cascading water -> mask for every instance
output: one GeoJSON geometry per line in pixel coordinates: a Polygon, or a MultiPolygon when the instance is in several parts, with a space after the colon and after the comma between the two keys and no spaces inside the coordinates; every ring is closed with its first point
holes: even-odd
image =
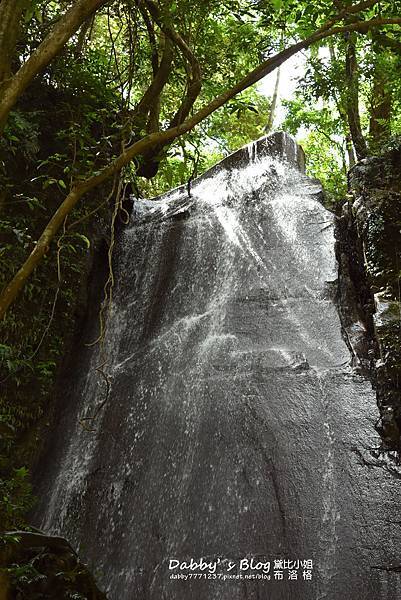
{"type": "Polygon", "coordinates": [[[189,196],[186,186],[153,201],[136,200],[131,225],[121,234],[116,261],[116,279],[103,348],[84,346],[96,337],[97,315],[94,311],[72,357],[59,405],[55,435],[39,472],[37,522],[44,530],[64,534],[96,570],[96,576],[111,600],[266,600],[391,600],[401,597],[400,575],[371,567],[388,565],[400,559],[399,498],[400,485],[368,452],[378,442],[373,428],[377,410],[370,383],[350,369],[350,355],[343,338],[333,296],[337,274],[334,252],[333,217],[319,202],[320,186],[301,173],[302,155],[294,140],[283,134],[275,134],[239,151],[193,183],[189,196]],[[189,571],[169,561],[191,562],[209,561],[210,569],[189,571]],[[241,558],[271,565],[255,571],[239,571],[241,558]]]}

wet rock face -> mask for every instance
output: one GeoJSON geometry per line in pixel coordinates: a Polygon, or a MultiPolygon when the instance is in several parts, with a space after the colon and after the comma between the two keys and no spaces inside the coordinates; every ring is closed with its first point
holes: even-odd
{"type": "MultiPolygon", "coordinates": [[[[333,294],[337,278],[332,215],[319,202],[321,187],[301,173],[300,152],[292,138],[280,134],[251,145],[223,161],[188,187],[179,188],[153,201],[135,201],[132,221],[119,240],[115,268],[115,284],[103,347],[86,345],[98,337],[98,315],[93,313],[74,352],[62,388],[53,442],[37,476],[37,523],[43,530],[65,535],[95,569],[110,600],[315,600],[395,600],[401,593],[398,576],[370,568],[398,561],[401,532],[392,525],[398,516],[397,482],[368,451],[379,442],[373,426],[378,411],[370,382],[350,368],[351,352],[343,338],[333,294]],[[269,563],[270,578],[221,579],[231,561],[239,577],[241,561],[269,563]],[[173,564],[209,563],[219,565],[204,578],[182,580],[169,567],[173,564]],[[310,580],[298,568],[297,581],[278,566],[284,562],[314,565],[310,580]]],[[[360,325],[352,318],[352,338],[362,338],[360,325]]]]}
{"type": "Polygon", "coordinates": [[[400,449],[401,414],[401,304],[400,300],[401,254],[401,148],[392,151],[384,156],[365,159],[353,169],[350,175],[350,182],[354,197],[352,211],[356,224],[358,236],[362,244],[369,284],[374,300],[374,312],[373,317],[375,333],[379,348],[379,358],[377,362],[378,402],[382,417],[380,431],[386,446],[393,449],[400,449]]]}
{"type": "Polygon", "coordinates": [[[364,267],[362,242],[358,237],[354,218],[349,205],[343,205],[343,215],[336,219],[335,233],[336,237],[336,255],[339,267],[339,278],[335,296],[342,323],[344,337],[351,354],[353,368],[371,378],[373,373],[375,352],[374,333],[372,316],[373,310],[373,298],[364,267]]]}

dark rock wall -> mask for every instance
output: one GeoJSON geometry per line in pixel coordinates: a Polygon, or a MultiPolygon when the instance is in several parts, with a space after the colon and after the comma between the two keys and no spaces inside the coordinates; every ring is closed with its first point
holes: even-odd
{"type": "MultiPolygon", "coordinates": [[[[376,380],[378,403],[382,420],[378,426],[386,449],[400,450],[401,412],[401,307],[400,299],[401,265],[401,148],[395,149],[380,157],[371,157],[360,162],[350,173],[350,185],[352,196],[346,212],[347,227],[353,229],[358,238],[356,242],[362,252],[367,280],[374,306],[369,306],[370,299],[366,297],[365,314],[373,313],[374,338],[377,344],[376,380]]],[[[364,278],[359,276],[360,282],[364,278]]]]}

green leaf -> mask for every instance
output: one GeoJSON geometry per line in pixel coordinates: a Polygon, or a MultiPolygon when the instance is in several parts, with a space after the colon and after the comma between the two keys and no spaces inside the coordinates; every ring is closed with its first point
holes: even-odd
{"type": "Polygon", "coordinates": [[[81,239],[86,245],[89,250],[90,247],[90,241],[86,236],[82,234],[76,233],[75,236],[81,239]]]}
{"type": "Polygon", "coordinates": [[[18,479],[24,479],[27,477],[28,473],[27,467],[23,466],[15,470],[15,474],[18,479]]]}
{"type": "Polygon", "coordinates": [[[24,19],[26,23],[30,22],[33,16],[35,11],[35,7],[33,6],[31,6],[25,13],[24,19]]]}
{"type": "Polygon", "coordinates": [[[281,9],[282,5],[282,0],[271,0],[272,3],[275,11],[279,11],[281,9]]]}

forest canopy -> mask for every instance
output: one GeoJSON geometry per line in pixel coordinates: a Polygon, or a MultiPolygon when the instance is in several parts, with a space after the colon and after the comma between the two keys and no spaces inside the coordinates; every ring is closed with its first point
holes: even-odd
{"type": "Polygon", "coordinates": [[[27,473],[48,427],[49,400],[62,359],[66,353],[75,325],[85,312],[88,301],[83,286],[99,246],[110,272],[105,276],[105,298],[113,285],[112,258],[116,231],[126,220],[129,195],[151,197],[194,179],[222,157],[277,127],[299,137],[306,152],[308,173],[321,179],[333,207],[347,194],[347,173],[357,162],[397,145],[401,131],[401,0],[202,0],[0,0],[0,270],[0,377],[2,388],[0,407],[0,530],[26,526],[25,516],[32,502],[27,473]],[[279,69],[295,56],[302,56],[304,71],[293,96],[282,101],[285,117],[279,123],[276,112],[280,91],[279,69]],[[271,73],[269,94],[262,93],[259,83],[271,73]]]}
{"type": "Polygon", "coordinates": [[[347,151],[344,163],[351,164],[367,154],[369,145],[379,147],[389,137],[395,108],[400,39],[397,2],[298,2],[274,0],[201,2],[140,0],[130,1],[78,0],[74,2],[54,2],[1,0],[0,7],[1,36],[0,41],[0,123],[3,129],[3,203],[8,206],[17,192],[24,198],[43,196],[37,189],[51,187],[56,209],[35,244],[29,256],[0,297],[0,318],[4,315],[82,197],[112,179],[118,191],[117,180],[155,177],[161,168],[162,178],[171,186],[207,165],[210,146],[204,140],[217,138],[217,147],[233,147],[258,133],[252,113],[260,114],[259,132],[268,120],[268,107],[251,86],[298,52],[309,50],[305,87],[289,106],[288,130],[303,122],[333,138],[344,137],[347,151]],[[16,190],[11,172],[22,153],[31,153],[28,163],[40,168],[36,178],[29,173],[23,189],[16,190]],[[369,128],[363,125],[358,107],[362,95],[370,105],[369,128]],[[42,116],[60,111],[54,128],[46,134],[42,116]],[[317,52],[321,44],[330,49],[329,65],[319,60],[317,52]],[[318,99],[327,104],[314,115],[310,105],[318,99]],[[51,137],[45,151],[44,136],[51,137]],[[7,157],[14,155],[11,166],[7,157]]]}
{"type": "MultiPolygon", "coordinates": [[[[229,153],[277,128],[294,135],[305,149],[308,175],[322,179],[326,205],[339,215],[352,191],[347,178],[375,161],[379,202],[386,191],[379,180],[387,178],[387,213],[376,211],[374,225],[363,223],[365,240],[347,239],[347,246],[360,288],[359,308],[373,312],[373,294],[380,290],[399,302],[400,275],[397,243],[400,227],[392,165],[381,168],[392,148],[401,149],[401,0],[0,0],[0,502],[0,595],[10,581],[16,590],[41,578],[18,546],[17,530],[25,530],[25,541],[42,535],[30,527],[27,516],[34,503],[29,477],[53,426],[57,404],[63,364],[90,313],[100,325],[96,340],[79,339],[81,344],[98,345],[100,356],[114,284],[113,255],[116,239],[128,221],[133,198],[155,196],[184,183],[190,193],[192,180],[229,153]],[[286,94],[290,61],[303,65],[294,93],[286,94]],[[370,258],[370,272],[361,273],[370,258]]],[[[390,380],[397,383],[385,399],[399,421],[391,421],[393,448],[398,450],[401,431],[399,313],[397,327],[386,336],[383,353],[393,361],[390,380]]],[[[110,390],[103,363],[95,368],[101,385],[110,390]]],[[[93,431],[89,418],[78,422],[90,435],[93,431]]],[[[75,582],[68,571],[65,578],[73,595],[75,582]]],[[[346,230],[350,239],[358,228],[346,230]]]]}

